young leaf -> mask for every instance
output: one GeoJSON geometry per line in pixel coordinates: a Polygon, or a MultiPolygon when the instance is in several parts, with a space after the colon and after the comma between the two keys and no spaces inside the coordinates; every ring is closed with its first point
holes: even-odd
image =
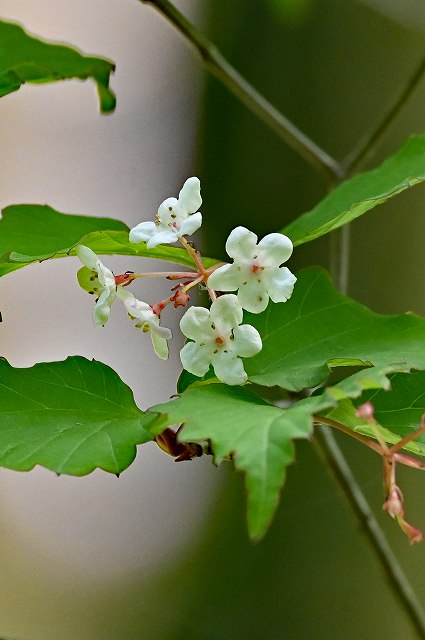
{"type": "Polygon", "coordinates": [[[114,64],[104,59],[84,56],[76,50],[66,46],[45,42],[28,35],[20,25],[0,21],[0,97],[8,94],[17,90],[26,82],[35,83],[44,83],[74,78],[84,80],[92,77],[97,86],[101,111],[105,113],[113,111],[116,103],[115,96],[109,88],[110,75],[114,69],[114,64]]]}
{"type": "Polygon", "coordinates": [[[305,387],[314,387],[325,379],[331,367],[344,366],[371,366],[383,367],[396,364],[417,369],[425,368],[425,320],[412,314],[388,316],[378,314],[337,292],[332,285],[325,271],[318,268],[310,268],[301,272],[292,297],[286,304],[269,304],[265,313],[257,315],[246,314],[243,321],[256,327],[263,339],[263,349],[256,357],[244,359],[244,366],[251,381],[267,386],[278,385],[286,389],[297,391],[305,387]]]}
{"type": "MultiPolygon", "coordinates": [[[[400,373],[390,376],[391,384],[391,391],[387,393],[381,390],[365,392],[360,401],[355,403],[371,401],[375,409],[374,416],[378,423],[395,435],[398,439],[414,431],[419,428],[422,417],[425,413],[425,371],[416,371],[408,375],[400,373]]],[[[421,434],[412,444],[419,449],[418,453],[425,455],[425,435],[421,434]]],[[[357,430],[364,432],[366,430],[361,428],[357,430]]],[[[357,421],[356,427],[361,427],[357,421]]]]}
{"type": "Polygon", "coordinates": [[[237,469],[246,473],[246,485],[248,496],[248,527],[251,538],[260,539],[265,533],[276,509],[280,492],[285,480],[286,468],[294,459],[293,439],[310,437],[312,428],[309,408],[285,410],[269,405],[244,387],[231,387],[221,384],[212,384],[187,389],[180,397],[169,402],[155,406],[150,410],[163,414],[163,418],[154,429],[157,434],[169,425],[185,422],[181,435],[181,441],[199,441],[210,440],[216,461],[232,456],[237,469]]]}
{"type": "MultiPolygon", "coordinates": [[[[135,255],[166,260],[194,267],[186,251],[177,247],[159,246],[154,249],[147,249],[145,243],[135,244],[128,242],[128,228],[124,223],[117,220],[60,213],[50,207],[41,205],[15,205],[4,208],[0,222],[0,276],[8,273],[36,261],[75,255],[75,245],[83,244],[89,247],[98,254],[135,255]]],[[[206,259],[205,264],[208,266],[216,261],[206,259]]]]}
{"type": "Polygon", "coordinates": [[[337,187],[310,211],[303,214],[288,225],[282,232],[290,237],[295,246],[311,241],[340,227],[405,190],[425,180],[425,136],[411,137],[398,152],[389,158],[377,169],[360,174],[344,182],[337,187]]]}
{"type": "Polygon", "coordinates": [[[90,473],[97,467],[114,474],[120,473],[130,465],[136,454],[136,445],[153,440],[149,430],[157,417],[153,414],[145,414],[135,405],[132,392],[112,369],[101,363],[76,356],[60,362],[41,363],[29,368],[14,368],[4,359],[0,360],[0,466],[20,471],[30,470],[37,464],[56,472],[80,476],[90,473]]]}
{"type": "MultiPolygon", "coordinates": [[[[354,402],[348,399],[340,401],[336,407],[327,411],[319,411],[319,416],[323,415],[331,419],[356,432],[374,439],[377,439],[367,420],[356,417],[357,405],[366,400],[367,396],[363,398],[354,402]]],[[[397,427],[392,430],[384,426],[380,422],[376,422],[375,428],[378,429],[384,440],[390,445],[398,443],[402,437],[400,428],[400,435],[396,434],[399,429],[397,427]]],[[[407,443],[404,449],[418,455],[425,456],[425,442],[422,435],[418,439],[407,443]]],[[[412,424],[411,428],[404,431],[405,426],[403,426],[403,433],[413,432],[419,425],[419,420],[416,424],[412,424]]],[[[391,390],[386,395],[391,396],[391,390]]],[[[393,424],[390,428],[393,429],[393,424]]]]}

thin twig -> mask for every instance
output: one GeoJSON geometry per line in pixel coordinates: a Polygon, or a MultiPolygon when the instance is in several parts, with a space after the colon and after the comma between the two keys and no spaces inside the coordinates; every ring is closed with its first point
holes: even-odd
{"type": "Polygon", "coordinates": [[[342,163],[346,170],[347,174],[351,174],[355,172],[384,136],[417,86],[422,77],[425,72],[425,56],[424,56],[395,101],[390,107],[378,126],[367,136],[362,141],[359,147],[352,152],[342,163]]]}
{"type": "Polygon", "coordinates": [[[320,426],[320,437],[316,441],[330,468],[344,491],[345,495],[364,528],[369,540],[380,560],[387,576],[397,596],[401,599],[420,638],[425,638],[425,613],[412,587],[388,542],[355,478],[347,462],[328,427],[320,426]]]}
{"type": "Polygon", "coordinates": [[[261,120],[273,131],[322,175],[328,184],[343,178],[345,173],[342,165],[329,155],[299,129],[270,103],[232,67],[217,48],[201,33],[167,0],[140,0],[141,2],[151,4],[170,21],[183,36],[197,49],[209,71],[261,120]]]}

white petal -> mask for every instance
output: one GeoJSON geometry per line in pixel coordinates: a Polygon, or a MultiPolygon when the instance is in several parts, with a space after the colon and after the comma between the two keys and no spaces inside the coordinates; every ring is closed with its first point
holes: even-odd
{"type": "Polygon", "coordinates": [[[266,269],[263,276],[269,295],[273,302],[278,303],[287,301],[291,296],[297,279],[294,274],[292,274],[290,270],[285,267],[271,270],[269,274],[266,269]]]}
{"type": "Polygon", "coordinates": [[[259,283],[255,277],[252,277],[246,281],[246,284],[242,284],[238,291],[238,295],[237,295],[240,305],[245,309],[253,313],[260,313],[266,309],[269,300],[269,296],[266,290],[265,284],[262,279],[259,283]]]}
{"type": "Polygon", "coordinates": [[[147,242],[147,248],[153,248],[160,244],[168,244],[176,242],[178,239],[178,231],[171,229],[161,230],[157,230],[156,234],[151,237],[147,242]]]}
{"type": "Polygon", "coordinates": [[[208,286],[217,291],[233,291],[237,289],[242,282],[244,276],[241,268],[236,264],[225,264],[212,272],[208,279],[208,286]]]}
{"type": "Polygon", "coordinates": [[[88,269],[92,270],[96,270],[97,263],[98,257],[91,249],[83,245],[78,245],[76,249],[76,253],[78,257],[81,261],[88,269]]]}
{"type": "Polygon", "coordinates": [[[144,302],[137,299],[133,295],[133,299],[123,300],[129,314],[133,317],[137,319],[150,325],[159,323],[159,319],[153,311],[149,304],[144,302]]]}
{"type": "Polygon", "coordinates": [[[152,344],[155,352],[158,357],[167,361],[169,353],[167,339],[162,337],[156,332],[152,331],[151,334],[152,344]]]}
{"type": "Polygon", "coordinates": [[[234,333],[233,347],[238,355],[244,357],[252,357],[261,351],[262,347],[262,341],[260,335],[256,329],[250,325],[242,325],[235,328],[234,333]]]}
{"type": "Polygon", "coordinates": [[[138,243],[147,241],[154,235],[158,232],[158,228],[156,224],[150,221],[140,223],[130,230],[129,237],[129,241],[133,243],[138,243]]]}
{"type": "Polygon", "coordinates": [[[200,212],[190,215],[182,221],[178,235],[180,236],[185,235],[190,235],[194,233],[201,227],[202,223],[202,216],[200,212]]]}
{"type": "Polygon", "coordinates": [[[179,194],[179,203],[184,213],[193,213],[197,212],[202,203],[202,199],[200,193],[200,180],[196,177],[191,177],[186,180],[179,194]]]}
{"type": "Polygon", "coordinates": [[[123,287],[119,285],[116,290],[116,296],[123,302],[127,309],[131,304],[134,304],[137,300],[130,290],[123,287]]]}
{"type": "Polygon", "coordinates": [[[206,346],[202,347],[198,344],[194,342],[188,342],[180,352],[180,356],[183,367],[190,373],[196,376],[203,377],[207,372],[211,362],[211,349],[206,346]]]}
{"type": "Polygon", "coordinates": [[[115,297],[115,292],[112,292],[108,289],[104,289],[94,307],[92,316],[94,325],[97,327],[101,327],[105,325],[110,316],[112,303],[115,297]]]}
{"type": "Polygon", "coordinates": [[[256,253],[257,243],[258,238],[255,234],[244,227],[239,226],[231,232],[226,242],[226,251],[230,257],[231,257],[235,260],[250,261],[256,253]]]}
{"type": "Polygon", "coordinates": [[[232,294],[225,294],[212,303],[210,310],[210,315],[211,321],[216,327],[218,333],[223,332],[230,332],[233,328],[237,326],[242,322],[243,312],[240,304],[236,295],[232,294]]]}
{"type": "MultiPolygon", "coordinates": [[[[168,340],[172,338],[172,333],[170,329],[159,325],[159,318],[154,313],[154,317],[148,322],[151,330],[151,333],[156,335],[157,336],[162,339],[168,340]]],[[[153,341],[153,335],[152,336],[153,341]]]]}
{"type": "Polygon", "coordinates": [[[161,222],[167,225],[184,217],[184,212],[183,212],[177,199],[171,196],[162,202],[158,209],[158,216],[161,222]]]}
{"type": "Polygon", "coordinates": [[[258,247],[259,253],[261,257],[261,261],[264,266],[279,266],[288,260],[292,253],[293,249],[293,245],[290,239],[285,235],[277,233],[272,233],[267,235],[259,242],[258,247]]]}
{"type": "Polygon", "coordinates": [[[99,281],[101,285],[107,288],[116,290],[115,278],[111,270],[108,268],[98,259],[96,268],[98,276],[99,281]]]}
{"type": "Polygon", "coordinates": [[[216,376],[220,380],[226,384],[231,385],[239,385],[244,384],[247,380],[247,375],[244,369],[242,360],[232,354],[226,354],[222,351],[221,351],[213,357],[213,362],[212,362],[216,376]]]}
{"type": "Polygon", "coordinates": [[[211,322],[210,313],[205,307],[190,307],[183,316],[180,321],[180,328],[183,334],[188,338],[200,343],[204,342],[208,342],[214,339],[215,335],[211,327],[211,322]]]}

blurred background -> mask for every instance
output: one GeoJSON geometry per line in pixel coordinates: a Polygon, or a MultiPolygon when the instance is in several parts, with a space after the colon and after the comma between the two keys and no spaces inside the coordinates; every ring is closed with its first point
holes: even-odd
{"type": "MultiPolygon", "coordinates": [[[[24,475],[0,469],[0,636],[9,640],[266,639],[304,640],[311,637],[329,640],[390,637],[409,640],[417,637],[337,485],[312,443],[299,443],[278,514],[265,540],[254,546],[247,540],[242,479],[224,465],[216,470],[208,458],[177,465],[149,443],[119,480],[99,471],[85,478],[58,477],[41,468],[24,475]]],[[[38,0],[1,0],[1,18],[22,22],[35,35],[76,45],[85,52],[106,56],[118,63],[112,83],[119,99],[115,115],[98,116],[94,86],[78,82],[26,87],[0,101],[0,144],[4,159],[0,180],[1,206],[23,202],[46,203],[64,212],[116,217],[131,225],[151,217],[164,197],[177,194],[187,176],[200,176],[204,201],[203,243],[207,251],[219,256],[229,229],[242,223],[260,234],[276,230],[322,198],[325,188],[316,174],[203,70],[197,55],[155,10],[134,0],[38,0]]],[[[292,121],[339,160],[348,155],[377,124],[424,54],[425,6],[422,0],[223,0],[176,0],[176,5],[216,43],[234,66],[292,121]]],[[[39,360],[57,360],[76,353],[109,363],[134,390],[138,405],[145,408],[174,394],[179,365],[176,357],[165,365],[154,358],[151,349],[118,308],[103,331],[91,327],[92,300],[75,286],[76,258],[28,267],[0,280],[1,309],[0,351],[14,366],[30,366],[39,360]]],[[[352,224],[349,294],[377,311],[391,313],[410,310],[425,314],[423,247],[425,188],[417,187],[352,224]]],[[[341,442],[358,479],[421,600],[425,601],[425,545],[410,548],[393,522],[381,513],[381,466],[378,458],[355,443],[341,442]]],[[[412,133],[425,133],[424,80],[363,168],[377,165],[412,133]]],[[[410,522],[425,530],[425,478],[413,471],[399,470],[410,522]]],[[[329,237],[297,249],[290,268],[329,263],[329,237]]],[[[118,257],[104,260],[117,271],[141,263],[118,257]]],[[[163,297],[163,284],[148,289],[150,299],[163,297]]],[[[148,300],[145,284],[138,295],[148,300]]]]}

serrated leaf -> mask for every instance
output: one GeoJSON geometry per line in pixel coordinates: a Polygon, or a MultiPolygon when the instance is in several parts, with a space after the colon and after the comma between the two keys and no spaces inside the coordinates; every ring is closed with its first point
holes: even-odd
{"type": "Polygon", "coordinates": [[[295,246],[311,241],[344,225],[405,190],[425,180],[425,135],[411,138],[392,156],[376,169],[358,175],[340,184],[310,211],[303,214],[288,225],[282,232],[290,237],[295,246]]]}
{"type": "MultiPolygon", "coordinates": [[[[419,428],[421,419],[425,412],[425,371],[415,371],[409,375],[403,374],[395,374],[391,376],[391,392],[387,393],[382,391],[366,392],[362,395],[361,402],[371,401],[375,409],[374,416],[378,423],[398,437],[403,437],[419,428]]],[[[421,434],[415,442],[420,448],[420,453],[425,456],[425,435],[421,434]]]]}
{"type": "MultiPolygon", "coordinates": [[[[331,419],[356,432],[376,440],[375,434],[366,420],[360,418],[355,415],[358,406],[361,402],[366,401],[366,397],[361,400],[354,402],[348,399],[339,402],[338,406],[321,414],[331,419]]],[[[379,431],[384,440],[389,444],[395,444],[399,442],[401,435],[398,435],[378,422],[374,425],[379,431]]],[[[425,443],[419,436],[418,440],[411,441],[402,448],[418,455],[425,456],[425,443]]],[[[420,425],[417,422],[409,431],[413,431],[420,425]]],[[[391,395],[391,391],[389,391],[387,395],[391,395]]]]}
{"type": "Polygon", "coordinates": [[[231,455],[238,470],[245,472],[248,497],[248,527],[251,538],[258,539],[264,535],[276,509],[280,492],[285,480],[286,468],[294,459],[293,439],[310,437],[312,426],[309,408],[297,408],[285,410],[269,405],[244,387],[231,387],[221,384],[213,384],[187,389],[180,397],[169,402],[152,407],[152,411],[163,414],[163,418],[155,432],[161,432],[167,425],[185,422],[181,435],[181,441],[197,441],[210,440],[215,457],[218,462],[231,455]]]}
{"type": "Polygon", "coordinates": [[[313,426],[313,415],[335,406],[344,399],[360,396],[363,390],[390,386],[389,374],[399,368],[391,366],[379,368],[374,367],[360,371],[331,387],[324,389],[321,395],[306,398],[285,409],[273,406],[260,399],[246,387],[230,387],[209,379],[205,382],[195,382],[177,398],[167,403],[157,405],[151,410],[163,414],[154,425],[154,433],[159,433],[169,425],[185,423],[179,438],[185,442],[210,440],[217,462],[233,454],[235,467],[246,474],[248,525],[250,536],[255,539],[261,538],[267,530],[278,503],[280,492],[286,479],[286,468],[294,459],[295,455],[292,440],[299,438],[307,438],[311,435],[313,426]]]}
{"type": "Polygon", "coordinates": [[[283,304],[270,303],[263,315],[246,314],[243,321],[256,327],[263,339],[263,349],[256,357],[244,359],[244,365],[251,381],[267,386],[278,385],[286,389],[296,391],[306,387],[314,387],[323,381],[329,373],[330,363],[334,366],[362,363],[366,366],[386,367],[392,365],[417,369],[425,368],[425,320],[412,314],[389,316],[377,314],[360,304],[337,292],[325,271],[316,267],[301,271],[291,299],[283,304]]]}
{"type": "Polygon", "coordinates": [[[22,27],[16,24],[0,21],[0,97],[4,96],[19,89],[25,83],[45,83],[74,78],[84,80],[90,78],[94,80],[97,86],[101,111],[107,113],[114,110],[116,102],[115,96],[109,87],[110,76],[114,69],[114,63],[101,58],[85,56],[76,50],[67,46],[46,42],[29,35],[22,27]]]}
{"type": "Polygon", "coordinates": [[[60,362],[41,363],[29,368],[14,368],[5,360],[0,360],[0,466],[20,471],[30,470],[37,464],[56,472],[80,476],[88,474],[97,468],[116,474],[127,468],[135,458],[137,445],[153,440],[149,430],[156,418],[154,414],[144,414],[135,404],[132,392],[112,369],[101,363],[76,356],[60,362]]]}
{"type": "MultiPolygon", "coordinates": [[[[89,247],[98,254],[142,256],[170,261],[192,267],[193,265],[186,251],[177,247],[160,245],[153,249],[147,249],[145,243],[136,244],[128,242],[128,226],[118,220],[61,213],[46,205],[12,205],[3,210],[0,222],[0,276],[4,275],[34,262],[71,255],[75,255],[75,245],[83,244],[89,247]]],[[[205,264],[209,266],[217,261],[206,259],[205,264]]]]}

